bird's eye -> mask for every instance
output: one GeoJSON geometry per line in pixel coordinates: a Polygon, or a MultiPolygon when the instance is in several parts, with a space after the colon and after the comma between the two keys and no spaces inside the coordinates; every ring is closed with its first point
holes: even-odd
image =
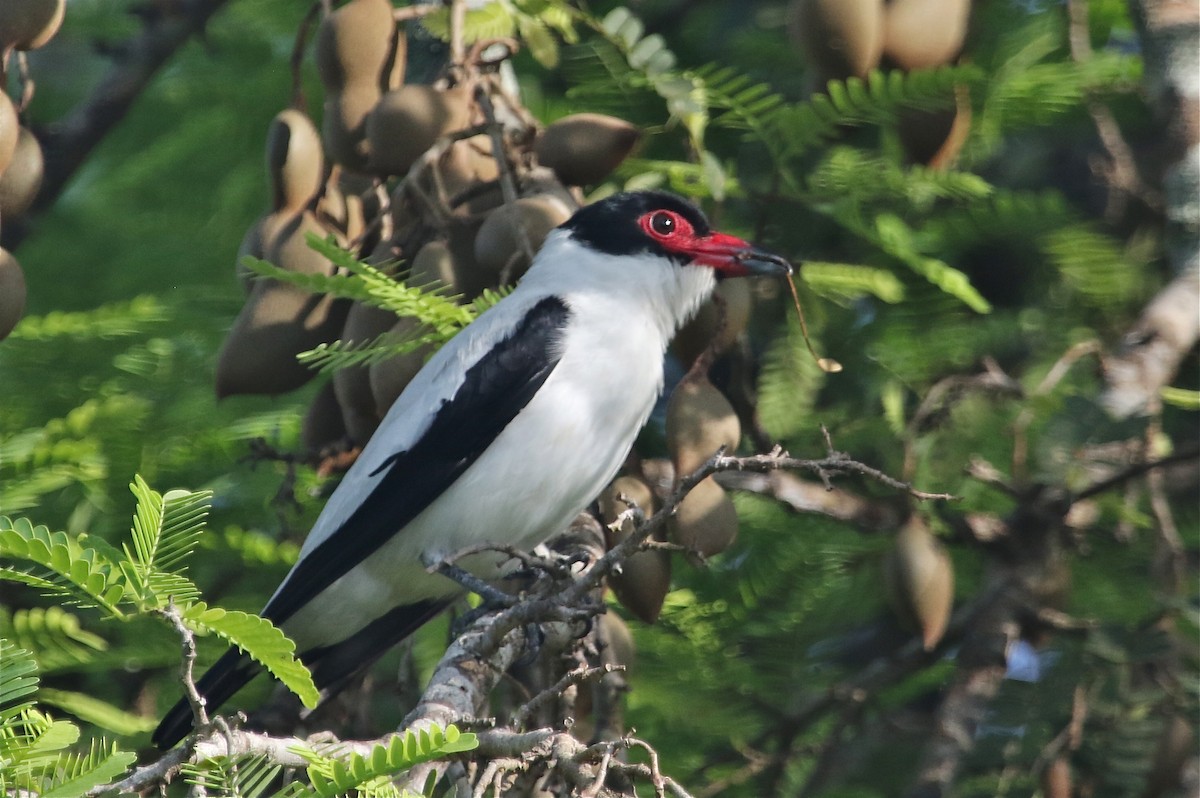
{"type": "Polygon", "coordinates": [[[671,235],[677,231],[677,224],[673,215],[664,211],[660,211],[651,215],[649,221],[649,225],[652,232],[659,236],[666,237],[671,235]]]}

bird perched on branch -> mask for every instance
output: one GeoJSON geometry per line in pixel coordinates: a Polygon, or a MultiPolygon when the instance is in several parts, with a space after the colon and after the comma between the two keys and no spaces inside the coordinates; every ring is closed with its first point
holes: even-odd
{"type": "MultiPolygon", "coordinates": [[[[550,234],[518,287],[439,350],[404,390],[320,514],[293,568],[260,613],[290,635],[319,688],[335,686],[447,607],[464,589],[428,567],[465,548],[488,543],[528,549],[562,530],[616,475],[663,387],[663,355],[674,333],[712,293],[719,278],[788,274],[788,262],[732,236],[713,231],[701,212],[676,196],[657,192],[620,193],[584,208],[550,234]]],[[[261,669],[246,654],[232,648],[196,684],[210,710],[226,701],[261,669]]],[[[182,700],[166,716],[152,737],[159,747],[171,746],[191,731],[192,713],[182,700]]],[[[457,564],[483,578],[497,576],[495,554],[464,557],[457,564]]]]}

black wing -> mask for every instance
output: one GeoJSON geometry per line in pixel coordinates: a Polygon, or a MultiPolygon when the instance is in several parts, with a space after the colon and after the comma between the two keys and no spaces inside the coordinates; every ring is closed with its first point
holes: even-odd
{"type": "Polygon", "coordinates": [[[547,297],[533,306],[511,335],[467,370],[458,392],[439,409],[425,433],[410,449],[392,455],[375,472],[384,474],[371,493],[343,524],[299,562],[261,614],[277,624],[284,622],[314,597],[369,556],[440,496],[484,451],[528,403],[550,375],[561,357],[559,344],[570,312],[558,297],[547,297]]]}

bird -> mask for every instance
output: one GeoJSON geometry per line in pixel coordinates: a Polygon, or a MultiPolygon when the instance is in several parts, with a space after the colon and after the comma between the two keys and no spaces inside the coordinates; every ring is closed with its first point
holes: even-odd
{"type": "MultiPolygon", "coordinates": [[[[789,274],[790,262],[740,238],[713,230],[703,213],[688,201],[664,191],[635,191],[615,194],[584,207],[548,234],[525,275],[510,293],[475,319],[435,353],[401,393],[319,514],[293,566],[260,613],[295,641],[299,658],[310,670],[317,687],[327,692],[444,610],[465,591],[457,582],[428,568],[469,547],[487,544],[530,549],[567,527],[618,473],[664,387],[664,354],[673,335],[711,295],[720,279],[789,274]]],[[[195,683],[209,710],[219,707],[260,671],[260,666],[234,646],[195,683]]],[[[164,717],[151,739],[159,748],[168,749],[192,731],[191,706],[181,699],[164,717]]],[[[482,580],[499,576],[495,553],[466,556],[455,563],[482,580]]]]}

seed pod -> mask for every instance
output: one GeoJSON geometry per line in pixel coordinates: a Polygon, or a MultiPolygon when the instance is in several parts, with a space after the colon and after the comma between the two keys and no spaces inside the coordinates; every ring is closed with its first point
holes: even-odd
{"type": "MultiPolygon", "coordinates": [[[[376,406],[381,415],[385,415],[400,394],[422,367],[428,354],[428,348],[423,346],[413,351],[371,364],[368,368],[370,389],[376,406]]],[[[389,330],[396,340],[402,340],[414,334],[419,328],[419,322],[409,316],[396,319],[393,315],[394,323],[389,330]]]]}
{"type": "Polygon", "coordinates": [[[34,135],[25,127],[20,127],[16,146],[10,161],[0,178],[0,219],[16,217],[24,213],[33,203],[41,186],[44,175],[44,159],[40,144],[34,135]]]}
{"type": "MultiPolygon", "coordinates": [[[[671,561],[669,552],[661,550],[647,550],[634,553],[621,565],[620,570],[610,574],[608,582],[619,602],[642,621],[651,624],[656,621],[670,587],[671,561]]],[[[604,521],[607,546],[610,550],[633,533],[634,523],[627,519],[615,531],[610,526],[629,506],[618,498],[623,495],[632,500],[648,518],[654,511],[654,497],[648,485],[636,477],[623,475],[612,482],[599,498],[599,510],[604,521]]],[[[666,537],[656,533],[653,539],[661,541],[666,537]]]]}
{"type": "Polygon", "coordinates": [[[700,467],[722,447],[729,451],[736,449],[741,437],[740,422],[728,400],[707,378],[703,377],[682,380],[676,387],[669,400],[666,415],[666,435],[668,451],[675,466],[677,478],[685,477],[700,467]]]}
{"type": "Polygon", "coordinates": [[[365,121],[370,172],[385,175],[403,175],[442,136],[467,126],[470,120],[472,108],[471,96],[463,86],[442,90],[426,85],[409,85],[383,95],[368,115],[365,121]]]}
{"type": "Polygon", "coordinates": [[[1169,795],[1174,795],[1181,785],[1184,767],[1196,756],[1195,734],[1190,722],[1180,715],[1174,715],[1166,720],[1151,765],[1146,783],[1141,794],[1141,798],[1163,798],[1169,795]]]}
{"type": "MultiPolygon", "coordinates": [[[[247,301],[226,338],[219,355],[216,373],[216,391],[218,398],[238,394],[279,394],[298,388],[312,378],[315,372],[297,361],[297,354],[336,339],[343,326],[348,308],[347,303],[269,279],[260,279],[255,282],[247,301]]],[[[333,265],[306,245],[305,236],[309,231],[324,236],[328,231],[320,226],[313,215],[306,211],[289,222],[279,235],[274,246],[266,252],[265,259],[288,271],[309,274],[331,274],[333,265]]]]}
{"type": "MultiPolygon", "coordinates": [[[[455,142],[435,164],[442,190],[451,202],[469,189],[497,180],[499,175],[499,167],[493,154],[489,137],[482,135],[455,142]]],[[[426,191],[438,190],[429,175],[426,191]]]]}
{"type": "Polygon", "coordinates": [[[723,488],[710,476],[697,484],[677,506],[675,513],[668,522],[670,537],[677,543],[705,558],[711,557],[723,551],[736,540],[738,529],[738,518],[732,501],[723,488]]]}
{"type": "Polygon", "coordinates": [[[248,228],[239,247],[235,262],[235,273],[246,295],[250,293],[257,278],[256,274],[243,264],[243,257],[248,256],[261,260],[266,259],[266,252],[273,247],[280,232],[295,218],[292,214],[268,213],[261,217],[248,228]]]}
{"type": "Polygon", "coordinates": [[[407,281],[411,285],[422,288],[436,284],[443,286],[452,293],[455,289],[455,272],[453,259],[449,248],[444,240],[435,239],[428,242],[420,249],[412,260],[407,281]]]}
{"type": "Polygon", "coordinates": [[[724,318],[723,323],[717,301],[713,298],[702,305],[694,318],[685,324],[677,333],[671,344],[671,350],[685,366],[689,365],[717,339],[715,345],[718,353],[725,351],[747,329],[753,309],[753,301],[750,282],[746,280],[726,280],[719,283],[715,293],[724,303],[724,318]]]}
{"type": "Polygon", "coordinates": [[[31,50],[39,48],[48,42],[57,32],[61,25],[65,12],[65,0],[5,0],[0,5],[0,51],[12,47],[18,50],[31,50]]]}
{"type": "Polygon", "coordinates": [[[637,127],[621,119],[599,114],[583,113],[565,117],[550,124],[537,137],[534,143],[534,150],[539,163],[553,170],[564,184],[580,186],[598,183],[607,178],[632,151],[641,135],[637,127]]]}
{"type": "Polygon", "coordinates": [[[375,84],[352,84],[340,92],[327,94],[324,104],[324,114],[322,122],[322,136],[326,151],[331,159],[349,170],[358,172],[365,171],[368,165],[368,148],[365,138],[365,120],[382,95],[375,84]]]}
{"type": "Polygon", "coordinates": [[[894,543],[885,560],[884,573],[889,601],[894,611],[903,623],[919,632],[926,650],[932,650],[944,635],[953,604],[953,570],[949,556],[929,530],[924,521],[913,515],[897,534],[894,543]]]}
{"type": "Polygon", "coordinates": [[[327,94],[336,94],[353,85],[374,86],[377,92],[388,82],[394,79],[393,64],[399,54],[396,39],[392,4],[387,0],[351,0],[323,19],[316,34],[315,57],[318,74],[327,94]]]}
{"type": "Polygon", "coordinates": [[[339,445],[348,437],[342,415],[334,390],[332,381],[327,381],[317,392],[308,408],[302,424],[301,439],[306,453],[311,456],[321,456],[323,452],[339,445]]]}
{"type": "Polygon", "coordinates": [[[475,239],[474,248],[475,260],[483,267],[505,278],[505,282],[513,282],[527,270],[531,262],[527,252],[537,253],[548,233],[571,217],[571,211],[559,198],[549,195],[537,195],[518,199],[513,203],[497,209],[488,215],[475,239]],[[529,249],[524,248],[527,240],[529,249]]]}
{"type": "Polygon", "coordinates": [[[1060,755],[1050,762],[1042,772],[1040,778],[1042,798],[1072,798],[1072,778],[1068,758],[1060,755]]]}
{"type": "Polygon", "coordinates": [[[18,142],[20,126],[17,114],[14,106],[6,92],[0,90],[0,174],[4,171],[12,158],[18,142]]]}
{"type": "Polygon", "coordinates": [[[963,47],[967,32],[970,13],[970,0],[888,0],[883,13],[883,54],[901,68],[908,70],[934,67],[950,63],[957,58],[963,47]]]}
{"type": "Polygon", "coordinates": [[[953,165],[968,135],[972,116],[968,91],[964,85],[956,88],[956,108],[931,110],[917,110],[909,109],[901,112],[897,121],[897,130],[901,143],[912,162],[925,164],[934,169],[945,169],[953,165]]]}
{"type": "Polygon", "coordinates": [[[809,62],[817,70],[821,83],[831,79],[844,79],[851,76],[863,77],[879,64],[884,45],[884,0],[793,0],[789,7],[788,28],[791,39],[800,46],[809,62]]]}
{"type": "Polygon", "coordinates": [[[276,115],[267,130],[266,163],[273,196],[272,205],[276,211],[300,212],[320,190],[324,176],[324,166],[320,136],[316,128],[306,115],[296,109],[287,109],[276,115]]]}
{"type": "MultiPolygon", "coordinates": [[[[368,365],[356,366],[346,366],[335,371],[332,380],[336,397],[341,410],[345,427],[355,445],[365,445],[378,426],[387,407],[377,405],[372,390],[368,365]]],[[[351,305],[341,335],[343,341],[356,344],[368,343],[392,327],[396,320],[394,312],[357,302],[351,305]]]]}
{"type": "Polygon", "coordinates": [[[23,316],[27,293],[25,279],[19,263],[13,255],[0,247],[0,341],[8,336],[23,316]]]}

